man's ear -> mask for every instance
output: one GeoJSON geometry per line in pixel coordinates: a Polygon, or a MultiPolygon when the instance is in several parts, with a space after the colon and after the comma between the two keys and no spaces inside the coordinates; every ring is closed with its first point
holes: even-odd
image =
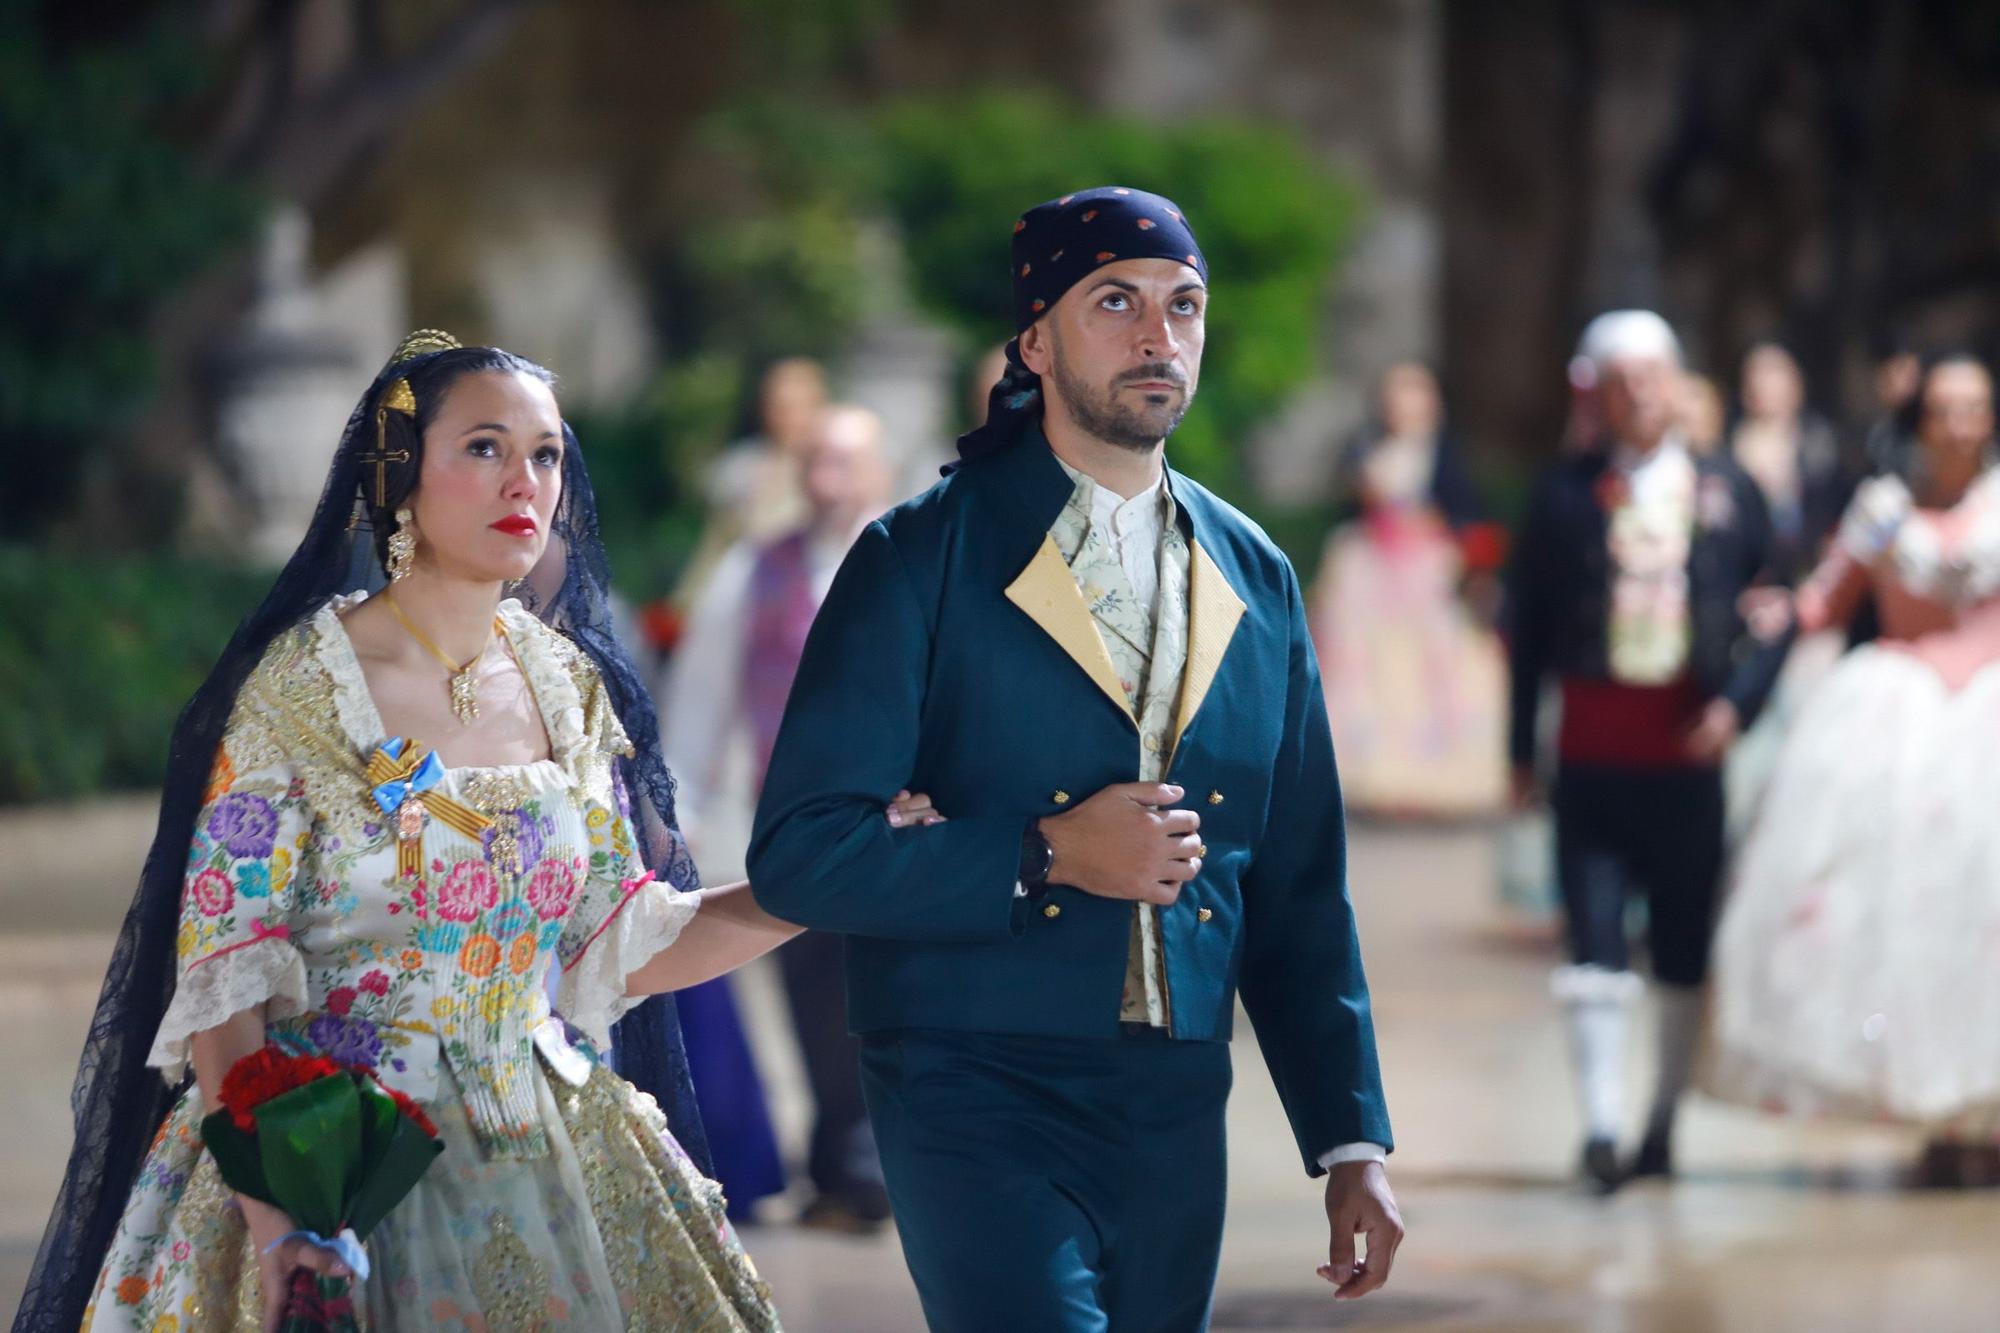
{"type": "Polygon", "coordinates": [[[1044,318],[1031,325],[1019,336],[1019,348],[1022,361],[1028,369],[1037,375],[1046,377],[1051,371],[1053,364],[1052,336],[1049,330],[1048,321],[1044,318]]]}

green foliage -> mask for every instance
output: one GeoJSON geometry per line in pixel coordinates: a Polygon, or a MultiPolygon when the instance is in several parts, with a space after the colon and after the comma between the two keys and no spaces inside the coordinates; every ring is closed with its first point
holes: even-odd
{"type": "Polygon", "coordinates": [[[703,515],[702,464],[727,443],[743,392],[743,367],[736,358],[709,353],[671,366],[662,372],[648,392],[621,411],[574,411],[569,417],[585,453],[598,508],[600,527],[618,586],[626,596],[645,601],[670,588],[698,543],[703,515]]]}
{"type": "Polygon", "coordinates": [[[1249,431],[1312,372],[1322,342],[1326,296],[1342,246],[1360,217],[1359,191],[1312,158],[1301,141],[1284,129],[1240,121],[1204,119],[1164,125],[1092,114],[1044,97],[991,93],[970,98],[905,102],[888,106],[878,117],[885,200],[903,232],[920,299],[981,344],[1010,333],[1009,221],[1034,204],[1079,188],[1118,182],[1169,196],[1185,211],[1201,242],[1214,286],[1200,392],[1170,447],[1177,466],[1229,492],[1241,491],[1236,455],[1249,431]]]}
{"type": "MultiPolygon", "coordinates": [[[[1162,125],[1102,115],[1040,95],[992,92],[972,96],[899,101],[862,115],[809,96],[759,96],[715,113],[699,134],[706,183],[684,223],[682,255],[668,283],[682,336],[668,340],[678,361],[668,375],[747,392],[755,369],[780,354],[835,356],[895,274],[870,261],[871,221],[893,223],[917,300],[974,346],[988,346],[1010,333],[1010,221],[1031,204],[1092,184],[1125,183],[1171,196],[1185,209],[1201,239],[1215,285],[1200,394],[1170,446],[1176,465],[1232,496],[1244,493],[1238,453],[1251,431],[1312,373],[1325,335],[1326,298],[1340,254],[1362,211],[1358,189],[1325,167],[1287,129],[1232,120],[1200,119],[1162,125]]],[[[688,479],[728,436],[710,426],[696,432],[668,431],[673,469],[688,479]]],[[[741,0],[746,9],[793,9],[790,0],[741,0]]]]}
{"type": "Polygon", "coordinates": [[[886,26],[895,16],[896,0],[731,0],[756,35],[755,43],[746,44],[755,52],[756,72],[775,84],[814,78],[850,59],[868,36],[886,26]]]}
{"type": "Polygon", "coordinates": [[[76,797],[97,790],[155,786],[164,773],[172,722],[215,661],[239,620],[267,590],[271,575],[172,559],[65,558],[16,547],[0,547],[0,643],[0,803],[76,797]]]}
{"type": "Polygon", "coordinates": [[[159,129],[162,119],[200,92],[207,70],[193,41],[163,21],[114,45],[51,50],[38,7],[10,0],[0,6],[0,257],[0,425],[15,463],[0,501],[0,520],[12,538],[54,520],[73,497],[96,450],[134,415],[154,386],[157,372],[148,342],[150,316],[161,300],[247,229],[255,214],[248,192],[206,180],[159,129]]]}

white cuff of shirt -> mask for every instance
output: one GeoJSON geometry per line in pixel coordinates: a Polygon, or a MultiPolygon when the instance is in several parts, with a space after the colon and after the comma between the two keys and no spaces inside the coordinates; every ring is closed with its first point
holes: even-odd
{"type": "Polygon", "coordinates": [[[1323,1169],[1330,1169],[1337,1165],[1356,1162],[1384,1162],[1387,1154],[1386,1149],[1379,1145],[1367,1142],[1355,1142],[1334,1147],[1319,1157],[1318,1162],[1323,1169]]]}

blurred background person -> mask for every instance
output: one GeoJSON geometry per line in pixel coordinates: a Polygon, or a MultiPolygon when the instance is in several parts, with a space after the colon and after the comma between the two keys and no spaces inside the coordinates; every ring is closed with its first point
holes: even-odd
{"type": "Polygon", "coordinates": [[[1376,417],[1354,437],[1336,465],[1349,516],[1326,540],[1311,615],[1333,732],[1340,756],[1343,792],[1351,809],[1381,814],[1457,816],[1494,813],[1504,805],[1507,781],[1501,744],[1506,692],[1498,637],[1467,605],[1467,584],[1488,589],[1482,600],[1490,617],[1492,576],[1503,556],[1504,532],[1490,521],[1445,426],[1442,395],[1433,371],[1419,362],[1393,364],[1378,381],[1376,417]]]}
{"type": "MultiPolygon", "coordinates": [[[[1743,358],[1739,383],[1740,412],[1727,437],[1728,454],[1757,484],[1770,509],[1773,535],[1767,574],[1773,592],[1794,587],[1815,567],[1858,480],[1843,455],[1834,426],[1810,408],[1804,377],[1795,358],[1781,345],[1768,341],[1754,344],[1743,358]]],[[[1846,647],[1845,630],[1838,629],[1799,637],[1792,647],[1768,707],[1732,750],[1725,770],[1731,845],[1743,837],[1764,794],[1786,732],[1806,698],[1846,647]]]]}
{"type": "Polygon", "coordinates": [[[1923,368],[1922,358],[1904,346],[1893,344],[1875,360],[1870,379],[1870,390],[1873,412],[1865,421],[1861,447],[1863,465],[1871,476],[1894,472],[1901,464],[1900,453],[1913,443],[1908,437],[1903,418],[1917,392],[1923,368]]]}
{"type": "Polygon", "coordinates": [[[1794,599],[1797,626],[1808,632],[1839,626],[1872,588],[1881,621],[1881,637],[1844,658],[1807,703],[1780,757],[1765,812],[1751,833],[1719,936],[1716,1090],[1751,1104],[1787,1111],[1893,1117],[1925,1125],[1932,1135],[1918,1178],[1932,1184],[2000,1185],[2000,972],[1992,951],[2000,931],[2000,771],[1993,760],[2000,713],[2000,474],[1995,471],[1993,381],[1984,363],[1955,354],[1927,366],[1902,423],[1911,440],[1902,469],[1865,482],[1850,505],[1834,548],[1794,599]]]}
{"type": "Polygon", "coordinates": [[[1753,346],[1743,360],[1739,385],[1740,414],[1728,434],[1728,454],[1759,486],[1769,508],[1772,526],[1771,577],[1790,586],[1812,569],[1851,495],[1854,479],[1844,461],[1832,424],[1808,407],[1805,381],[1796,359],[1778,343],[1764,342],[1753,346]]]}
{"type": "MultiPolygon", "coordinates": [[[[692,614],[670,677],[662,716],[667,752],[683,783],[682,800],[699,827],[696,854],[739,866],[748,838],[719,845],[715,833],[744,829],[762,781],[808,631],[838,567],[861,529],[888,508],[892,486],[880,419],[863,407],[837,405],[823,409],[806,427],[798,456],[806,520],[793,530],[760,540],[746,537],[723,556],[692,614]],[[736,738],[747,738],[753,764],[747,791],[727,790],[725,767],[736,738]],[[729,816],[707,817],[723,803],[737,808],[729,816]]],[[[860,1088],[857,1041],[847,1034],[843,943],[838,935],[807,931],[778,953],[785,991],[814,1104],[807,1168],[814,1192],[800,1219],[807,1225],[845,1231],[873,1231],[889,1216],[879,1163],[860,1088]]],[[[783,1186],[763,1169],[771,1131],[762,1093],[725,979],[680,996],[689,1053],[720,1176],[729,1187],[726,1142],[744,1138],[744,1166],[767,1195],[783,1186]]]]}
{"type": "Polygon", "coordinates": [[[1615,1190],[1630,1175],[1669,1175],[1675,1111],[1691,1074],[1723,856],[1724,808],[1720,764],[1740,729],[1760,709],[1776,671],[1765,652],[1738,659],[1746,637],[1737,604],[1768,558],[1768,519],[1756,485],[1727,459],[1693,457],[1675,425],[1682,360],[1679,341],[1664,319],[1650,311],[1626,310],[1601,315],[1586,328],[1579,353],[1590,365],[1604,432],[1595,447],[1559,460],[1543,476],[1518,539],[1508,590],[1512,705],[1509,744],[1517,803],[1536,800],[1536,713],[1546,678],[1561,682],[1561,718],[1553,795],[1558,873],[1571,960],[1552,980],[1565,1014],[1585,1130],[1582,1169],[1601,1191],[1615,1190]],[[1647,942],[1660,1018],[1657,1079],[1642,1143],[1629,1168],[1619,1159],[1628,1012],[1643,990],[1627,936],[1627,903],[1638,893],[1647,899],[1647,942]]]}
{"type": "Polygon", "coordinates": [[[797,355],[774,361],[761,375],[756,403],[757,432],[728,445],[708,466],[703,489],[708,513],[700,542],[680,585],[680,599],[689,606],[697,601],[717,559],[739,539],[765,540],[793,530],[805,521],[807,506],[801,490],[800,460],[828,398],[825,371],[817,360],[797,355]]]}
{"type": "Polygon", "coordinates": [[[1699,456],[1713,455],[1722,448],[1727,421],[1725,400],[1719,386],[1708,376],[1691,372],[1684,375],[1678,417],[1678,426],[1691,452],[1699,456]]]}

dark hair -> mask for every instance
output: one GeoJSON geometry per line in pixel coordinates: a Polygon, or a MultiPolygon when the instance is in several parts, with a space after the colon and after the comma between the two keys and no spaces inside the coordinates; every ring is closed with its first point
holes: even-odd
{"type": "Polygon", "coordinates": [[[1914,392],[1907,401],[1898,408],[1894,416],[1894,423],[1899,436],[1913,446],[1918,442],[1925,415],[1924,402],[1928,385],[1934,374],[1940,370],[1954,365],[1970,365],[1990,375],[1990,370],[1982,359],[1970,350],[1952,349],[1927,355],[1922,359],[1914,392]]]}
{"type": "MultiPolygon", "coordinates": [[[[362,467],[361,500],[364,517],[372,531],[376,557],[387,569],[388,540],[397,527],[394,515],[416,489],[423,461],[423,437],[453,385],[465,375],[483,372],[511,372],[527,375],[553,387],[557,377],[542,365],[497,347],[482,346],[445,350],[413,361],[409,372],[399,379],[407,383],[417,405],[414,417],[394,409],[384,414],[381,444],[387,454],[407,456],[384,465],[384,504],[376,506],[374,463],[362,467]]],[[[399,381],[397,377],[387,377],[367,405],[368,423],[364,428],[373,431],[373,417],[382,399],[399,381]]]]}
{"type": "MultiPolygon", "coordinates": [[[[378,544],[389,523],[363,532],[360,517],[386,518],[415,485],[422,430],[456,376],[478,370],[517,370],[549,382],[548,371],[496,348],[428,351],[383,369],[362,395],[341,436],[312,523],[259,606],[246,616],[174,726],[154,841],[118,937],[85,1041],[70,1102],[75,1133],[68,1164],[16,1315],[13,1333],[68,1333],[77,1328],[156,1131],[190,1080],[172,1088],[145,1060],[177,985],[175,938],[189,847],[217,751],[240,688],[275,639],[341,593],[382,587],[378,544]],[[389,413],[387,444],[412,456],[385,476],[388,515],[374,505],[375,409],[394,381],[407,378],[419,408],[415,419],[389,413]]],[[[633,833],[647,867],[682,891],[699,887],[699,875],[677,826],[673,780],[661,756],[657,716],[639,670],[613,630],[609,571],[582,449],[565,425],[562,492],[548,545],[557,568],[546,590],[522,589],[523,606],[591,659],[635,752],[613,761],[613,774],[632,801],[633,833]]],[[[710,1162],[671,995],[642,1002],[615,1025],[611,1058],[615,1071],[658,1101],[676,1138],[705,1175],[710,1162]]]]}

